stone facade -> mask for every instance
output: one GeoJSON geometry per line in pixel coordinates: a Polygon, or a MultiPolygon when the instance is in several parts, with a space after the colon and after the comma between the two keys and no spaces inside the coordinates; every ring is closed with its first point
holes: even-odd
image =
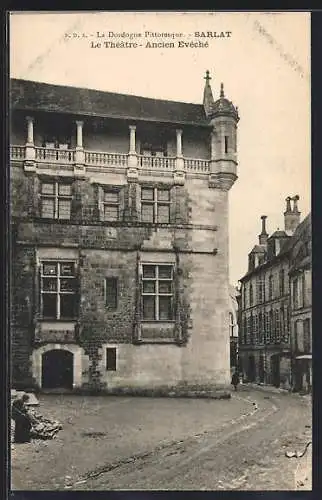
{"type": "MultiPolygon", "coordinates": [[[[72,389],[154,388],[159,386],[198,385],[222,388],[230,384],[229,351],[228,208],[228,192],[236,178],[236,126],[239,115],[222,93],[210,110],[205,106],[149,100],[142,98],[107,93],[74,88],[72,94],[64,88],[15,79],[12,83],[11,210],[12,240],[11,300],[12,380],[15,388],[72,389]],[[95,103],[122,102],[127,97],[129,110],[116,103],[117,117],[94,114],[95,103]],[[169,121],[163,117],[171,106],[183,115],[169,121]],[[134,115],[139,100],[148,116],[134,115]],[[39,105],[33,102],[31,89],[37,86],[39,105]],[[77,109],[77,103],[85,91],[87,98],[77,109]]],[[[206,87],[211,87],[207,76],[206,87]]]]}
{"type": "Polygon", "coordinates": [[[293,263],[294,249],[303,244],[303,228],[307,226],[308,217],[300,225],[300,213],[297,208],[298,197],[289,198],[284,215],[285,227],[283,231],[277,230],[269,237],[267,233],[265,224],[266,216],[262,216],[262,231],[259,237],[259,244],[254,246],[249,255],[249,261],[248,272],[241,280],[239,307],[239,365],[244,381],[269,384],[287,389],[296,389],[294,366],[294,329],[295,315],[304,314],[309,314],[310,304],[306,301],[306,308],[293,311],[292,284],[296,272],[293,263]],[[293,210],[289,203],[294,200],[293,210]]]}

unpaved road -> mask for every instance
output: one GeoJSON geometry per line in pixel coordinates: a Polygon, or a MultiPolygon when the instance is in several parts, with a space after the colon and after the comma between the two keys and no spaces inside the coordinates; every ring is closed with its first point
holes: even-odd
{"type": "MultiPolygon", "coordinates": [[[[301,459],[285,457],[285,450],[302,450],[311,437],[311,409],[308,398],[302,398],[296,395],[258,391],[244,386],[229,401],[122,398],[106,400],[65,400],[60,413],[64,428],[56,441],[22,445],[14,451],[12,470],[13,489],[36,490],[264,490],[282,490],[309,489],[309,483],[306,479],[309,453],[301,459]],[[94,437],[80,438],[85,430],[94,432],[94,437]],[[299,476],[302,482],[299,487],[299,476]]],[[[57,401],[45,399],[46,407],[58,408],[57,401]]],[[[60,414],[52,412],[58,419],[60,414]]]]}
{"type": "Polygon", "coordinates": [[[238,393],[238,397],[248,396],[259,405],[250,415],[225,424],[215,431],[175,443],[168,447],[124,464],[120,464],[108,472],[104,466],[89,473],[72,489],[103,490],[131,489],[136,490],[279,490],[300,489],[296,481],[295,472],[297,468],[302,472],[307,459],[285,458],[285,450],[302,449],[306,442],[311,439],[309,429],[311,414],[308,402],[296,396],[281,394],[267,394],[255,391],[238,393]]]}

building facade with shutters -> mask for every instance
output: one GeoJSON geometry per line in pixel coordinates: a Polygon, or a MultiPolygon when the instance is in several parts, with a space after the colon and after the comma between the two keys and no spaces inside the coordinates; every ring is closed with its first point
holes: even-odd
{"type": "Polygon", "coordinates": [[[230,285],[230,299],[229,322],[229,327],[230,331],[229,335],[230,339],[230,362],[231,374],[238,368],[238,338],[239,340],[238,331],[238,322],[239,292],[237,287],[230,285]]]}
{"type": "Polygon", "coordinates": [[[290,254],[290,292],[291,298],[290,305],[291,313],[290,320],[291,342],[291,356],[293,380],[292,386],[295,391],[311,392],[312,386],[312,236],[311,217],[310,215],[303,220],[299,229],[290,254]]]}
{"type": "Polygon", "coordinates": [[[238,111],[226,97],[222,85],[219,96],[214,100],[207,71],[202,105],[176,102],[15,79],[11,80],[11,141],[10,153],[12,250],[11,299],[12,384],[17,388],[34,386],[45,389],[156,387],[199,384],[225,387],[230,384],[229,350],[228,217],[228,193],[237,178],[237,135],[238,111]]]}
{"type": "Polygon", "coordinates": [[[297,204],[299,197],[295,197],[286,199],[286,210],[284,214],[284,230],[278,230],[269,236],[266,230],[266,216],[262,216],[262,230],[259,236],[259,242],[253,248],[248,257],[248,272],[240,281],[239,343],[239,365],[244,381],[269,384],[288,389],[294,388],[293,352],[294,322],[294,310],[292,306],[292,257],[296,243],[302,240],[303,228],[307,223],[308,217],[300,224],[300,214],[297,204]]]}

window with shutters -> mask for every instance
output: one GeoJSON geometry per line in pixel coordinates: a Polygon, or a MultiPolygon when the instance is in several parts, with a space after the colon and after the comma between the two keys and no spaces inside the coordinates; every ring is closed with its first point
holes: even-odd
{"type": "Polygon", "coordinates": [[[110,278],[110,277],[106,278],[105,279],[105,303],[106,307],[110,310],[116,310],[118,306],[118,279],[114,277],[110,278]]]}
{"type": "Polygon", "coordinates": [[[72,188],[71,183],[52,181],[43,181],[41,184],[41,217],[45,218],[65,220],[69,220],[71,216],[72,188]]]}
{"type": "Polygon", "coordinates": [[[76,309],[77,303],[77,290],[76,263],[71,261],[42,261],[40,267],[40,286],[41,302],[40,306],[42,319],[60,320],[75,319],[77,313],[76,309]]]}
{"type": "Polygon", "coordinates": [[[116,371],[117,367],[116,356],[116,348],[108,347],[110,348],[106,348],[106,370],[109,371],[116,371]]]}
{"type": "Polygon", "coordinates": [[[285,292],[285,272],[282,268],[279,273],[279,288],[280,296],[283,296],[285,292]]]}
{"type": "Polygon", "coordinates": [[[249,292],[249,305],[252,306],[253,306],[253,298],[254,300],[253,293],[253,287],[252,283],[250,283],[249,292]]]}
{"type": "Polygon", "coordinates": [[[150,321],[169,321],[174,320],[174,272],[173,265],[165,264],[142,264],[142,319],[150,321]]]}
{"type": "Polygon", "coordinates": [[[304,343],[304,352],[308,352],[307,353],[311,352],[311,323],[310,318],[306,318],[303,323],[304,343]]]}
{"type": "Polygon", "coordinates": [[[143,222],[160,223],[170,223],[170,189],[153,187],[141,187],[141,218],[143,222]]]}
{"type": "Polygon", "coordinates": [[[273,291],[274,293],[273,287],[274,289],[273,275],[270,275],[268,279],[268,294],[269,300],[272,300],[273,298],[273,291]]]}
{"type": "Polygon", "coordinates": [[[257,297],[258,303],[262,303],[264,300],[264,281],[263,276],[259,276],[257,279],[257,297]]]}
{"type": "Polygon", "coordinates": [[[272,309],[269,313],[269,339],[270,343],[273,343],[274,341],[274,316],[273,311],[272,309]]]}
{"type": "Polygon", "coordinates": [[[281,339],[281,321],[280,312],[277,308],[275,311],[275,342],[280,343],[281,339]]]}

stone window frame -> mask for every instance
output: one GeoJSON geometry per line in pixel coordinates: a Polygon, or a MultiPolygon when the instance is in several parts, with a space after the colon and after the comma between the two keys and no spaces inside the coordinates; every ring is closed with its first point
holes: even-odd
{"type": "Polygon", "coordinates": [[[96,183],[97,194],[98,212],[99,221],[108,224],[118,222],[122,220],[122,214],[124,213],[125,205],[125,197],[124,190],[127,185],[121,184],[123,185],[96,183]],[[113,206],[118,206],[118,215],[117,219],[108,219],[110,220],[105,219],[105,205],[112,205],[105,201],[105,193],[107,192],[114,193],[118,193],[118,203],[113,204],[113,206]]]}
{"type": "Polygon", "coordinates": [[[175,322],[175,264],[171,262],[143,262],[140,263],[140,278],[141,288],[140,286],[141,304],[140,316],[142,322],[154,322],[160,324],[163,322],[175,322]],[[170,318],[160,318],[160,297],[170,297],[171,303],[171,311],[172,313],[170,318]],[[144,318],[144,297],[155,297],[154,314],[154,318],[144,318]],[[159,277],[159,267],[171,267],[171,279],[159,277]],[[168,282],[171,281],[171,293],[161,292],[159,290],[160,286],[160,282],[168,282]],[[143,267],[155,267],[155,277],[144,277],[143,267]],[[154,292],[144,292],[144,283],[153,282],[155,285],[154,292]]]}
{"type": "Polygon", "coordinates": [[[73,180],[69,178],[57,177],[43,177],[43,176],[39,178],[40,184],[39,194],[40,204],[40,215],[41,219],[45,219],[56,220],[62,221],[71,220],[72,216],[73,187],[73,180]],[[53,217],[47,217],[43,215],[42,204],[44,200],[52,200],[54,204],[53,207],[53,217]],[[69,217],[60,217],[59,210],[59,201],[69,201],[69,217]],[[53,193],[44,193],[42,190],[44,185],[53,185],[53,193]],[[60,186],[69,186],[70,190],[69,194],[61,194],[59,191],[60,186]]]}
{"type": "Polygon", "coordinates": [[[105,276],[104,281],[104,303],[105,307],[108,311],[112,311],[114,312],[118,310],[119,302],[119,280],[117,276],[105,276]],[[115,297],[115,305],[112,305],[108,303],[107,289],[107,283],[108,279],[110,281],[114,281],[115,283],[115,290],[116,288],[115,297]]]}
{"type": "Polygon", "coordinates": [[[118,351],[117,346],[107,345],[105,347],[105,371],[108,372],[116,372],[118,367],[118,351]],[[108,364],[109,357],[108,355],[108,351],[114,351],[115,355],[114,358],[114,362],[113,367],[109,367],[108,364]]]}
{"type": "MultiPolygon", "coordinates": [[[[176,212],[175,208],[176,198],[176,187],[173,182],[161,181],[154,181],[144,180],[139,183],[138,196],[137,198],[140,217],[140,221],[145,224],[151,224],[155,225],[162,224],[171,224],[175,223],[176,219],[176,212]],[[143,221],[142,214],[142,188],[166,190],[169,191],[169,201],[160,201],[159,205],[165,204],[169,204],[169,218],[168,222],[158,222],[156,217],[154,217],[154,220],[150,222],[143,221]]],[[[149,204],[149,199],[145,201],[149,204]]]]}
{"type": "Polygon", "coordinates": [[[76,259],[58,258],[41,258],[39,262],[39,311],[41,320],[58,321],[69,321],[77,319],[76,302],[78,291],[77,261],[76,259]],[[61,295],[73,295],[75,300],[74,309],[75,307],[74,314],[71,316],[61,317],[61,295]],[[43,302],[43,295],[56,295],[56,313],[55,317],[44,315],[43,302]],[[74,291],[70,292],[61,290],[61,280],[70,278],[74,280],[74,291]],[[71,276],[65,276],[61,274],[61,266],[65,263],[72,263],[74,266],[74,274],[71,276]],[[43,268],[44,263],[49,263],[56,264],[57,268],[57,274],[51,276],[44,273],[43,268]],[[43,287],[44,283],[44,279],[55,279],[56,283],[56,290],[48,290],[44,291],[43,287]]]}
{"type": "Polygon", "coordinates": [[[167,185],[143,185],[143,183],[140,187],[140,195],[141,217],[141,221],[144,222],[156,224],[169,224],[171,221],[171,187],[167,185]],[[147,206],[152,207],[153,212],[151,220],[144,220],[143,213],[143,206],[147,206]],[[167,220],[163,220],[159,221],[159,207],[168,207],[168,216],[167,220]],[[168,200],[158,199],[158,193],[162,191],[168,193],[168,200]],[[145,190],[152,191],[152,197],[151,199],[143,197],[143,191],[145,190]]]}
{"type": "Polygon", "coordinates": [[[103,201],[102,199],[103,207],[103,212],[104,222],[114,222],[119,220],[120,218],[120,190],[115,188],[104,187],[103,190],[103,201]],[[106,208],[111,208],[115,209],[116,207],[116,216],[115,218],[111,217],[106,217],[106,208]],[[106,199],[106,195],[116,195],[116,201],[111,200],[113,199],[108,200],[106,199]]]}

